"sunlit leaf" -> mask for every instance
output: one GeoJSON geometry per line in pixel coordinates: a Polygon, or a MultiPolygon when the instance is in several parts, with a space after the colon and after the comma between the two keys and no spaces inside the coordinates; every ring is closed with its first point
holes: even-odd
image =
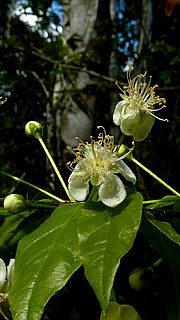
{"type": "Polygon", "coordinates": [[[78,231],[80,243],[80,251],[81,257],[85,270],[85,274],[96,294],[103,310],[106,310],[109,303],[110,295],[115,275],[121,259],[130,249],[132,246],[140,225],[142,210],[142,196],[138,193],[134,193],[126,198],[120,205],[113,209],[108,208],[101,203],[90,202],[85,205],[80,220],[78,231]]]}
{"type": "Polygon", "coordinates": [[[23,238],[23,236],[35,230],[44,220],[48,218],[48,217],[52,211],[48,210],[49,211],[45,210],[43,212],[39,210],[37,210],[32,213],[30,211],[26,211],[21,213],[15,214],[11,214],[6,210],[2,208],[0,210],[0,257],[3,258],[7,255],[7,252],[11,251],[11,252],[15,250],[19,241],[23,238]]]}
{"type": "Polygon", "coordinates": [[[174,195],[169,195],[167,196],[166,196],[161,199],[159,199],[159,201],[155,203],[153,203],[147,206],[146,209],[156,209],[171,205],[172,205],[178,201],[179,201],[179,197],[178,197],[174,195]]]}
{"type": "Polygon", "coordinates": [[[22,239],[19,244],[15,265],[15,282],[12,290],[10,293],[10,304],[13,316],[13,320],[40,320],[45,305],[51,296],[57,291],[62,288],[71,276],[81,264],[79,257],[78,245],[77,226],[83,205],[84,204],[68,204],[59,206],[47,220],[36,230],[22,239]]]}
{"type": "Polygon", "coordinates": [[[168,320],[180,320],[180,303],[179,305],[180,297],[180,271],[179,273],[180,267],[180,236],[173,228],[168,222],[160,221],[151,214],[147,212],[143,217],[142,224],[142,231],[149,241],[159,252],[165,263],[168,268],[168,274],[169,282],[166,278],[167,288],[164,292],[165,305],[167,306],[168,320]]]}

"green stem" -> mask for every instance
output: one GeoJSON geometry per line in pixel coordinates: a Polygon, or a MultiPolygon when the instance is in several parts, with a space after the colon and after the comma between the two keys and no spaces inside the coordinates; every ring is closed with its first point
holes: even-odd
{"type": "Polygon", "coordinates": [[[10,318],[6,317],[6,316],[0,307],[0,313],[3,317],[5,320],[10,320],[10,318]]]}
{"type": "Polygon", "coordinates": [[[149,200],[143,201],[143,204],[153,204],[158,203],[162,201],[161,199],[158,199],[154,200],[149,200]]]}
{"type": "Polygon", "coordinates": [[[166,183],[160,178],[156,175],[150,170],[143,165],[137,160],[132,156],[131,155],[131,159],[130,157],[131,161],[132,161],[140,167],[155,179],[160,183],[163,185],[173,193],[177,196],[180,197],[180,193],[179,193],[166,183]]]}
{"type": "Polygon", "coordinates": [[[151,267],[154,269],[160,265],[163,261],[163,259],[161,258],[157,260],[151,267]]]}
{"type": "Polygon", "coordinates": [[[27,206],[29,208],[36,208],[34,209],[38,208],[37,209],[41,208],[46,209],[54,209],[58,207],[59,206],[58,204],[56,205],[45,204],[41,203],[33,202],[28,201],[27,206]]]}
{"type": "Polygon", "coordinates": [[[88,199],[89,201],[91,200],[94,201],[92,200],[97,201],[99,196],[98,193],[98,188],[95,186],[93,186],[93,187],[90,194],[88,199]]]}
{"type": "Polygon", "coordinates": [[[18,182],[22,183],[31,187],[47,195],[51,198],[64,203],[64,200],[60,199],[62,198],[57,197],[43,189],[28,182],[17,177],[2,171],[0,171],[0,173],[9,177],[13,179],[18,182]]]}
{"type": "Polygon", "coordinates": [[[118,144],[119,145],[123,144],[125,140],[126,136],[122,133],[119,141],[118,144]]]}
{"type": "Polygon", "coordinates": [[[68,197],[71,202],[75,202],[75,201],[70,195],[67,187],[57,167],[54,161],[45,144],[43,140],[41,139],[43,138],[40,138],[38,139],[41,144],[41,145],[43,148],[50,162],[56,173],[58,178],[59,178],[60,182],[62,185],[68,197]]]}
{"type": "Polygon", "coordinates": [[[161,199],[147,200],[143,201],[143,204],[146,204],[144,205],[149,204],[154,204],[162,202],[164,203],[165,202],[169,203],[168,202],[172,203],[170,202],[174,201],[172,202],[177,201],[179,201],[179,199],[174,197],[172,200],[168,199],[167,200],[165,199],[161,199]]]}

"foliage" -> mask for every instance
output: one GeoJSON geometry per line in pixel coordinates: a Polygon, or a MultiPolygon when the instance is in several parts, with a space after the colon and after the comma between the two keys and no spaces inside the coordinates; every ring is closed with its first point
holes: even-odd
{"type": "MultiPolygon", "coordinates": [[[[114,81],[108,74],[109,65],[98,59],[101,48],[101,40],[95,44],[92,38],[86,49],[80,49],[83,40],[75,34],[67,40],[58,31],[62,21],[62,12],[53,9],[54,4],[61,10],[64,4],[60,1],[43,0],[15,2],[10,0],[0,5],[0,52],[1,56],[0,69],[0,91],[2,96],[7,98],[4,104],[0,104],[1,168],[1,204],[5,195],[16,192],[23,195],[23,211],[17,213],[16,208],[11,213],[2,206],[0,210],[0,258],[8,264],[10,258],[15,258],[14,281],[10,292],[0,292],[0,310],[5,319],[11,319],[11,310],[13,320],[30,320],[47,319],[48,307],[54,297],[60,296],[62,302],[68,291],[73,292],[72,283],[76,279],[75,293],[66,302],[69,310],[70,300],[76,301],[80,283],[84,282],[92,294],[89,304],[91,311],[96,300],[99,310],[92,316],[100,320],[153,319],[178,320],[180,316],[180,280],[179,276],[180,260],[179,250],[180,242],[180,230],[179,215],[180,203],[178,189],[177,169],[179,165],[179,137],[177,132],[179,122],[178,105],[179,73],[178,21],[179,7],[175,8],[172,16],[167,18],[163,13],[163,1],[158,2],[150,1],[152,8],[152,35],[147,34],[145,16],[142,14],[146,1],[135,3],[129,0],[117,0],[116,17],[112,22],[113,26],[112,42],[107,42],[109,50],[115,46],[116,72],[117,79],[124,82],[124,71],[127,61],[134,64],[137,71],[144,72],[144,65],[150,71],[155,81],[160,84],[158,93],[165,96],[167,101],[166,117],[170,120],[168,124],[157,122],[146,140],[126,149],[130,165],[136,165],[137,188],[123,180],[127,193],[126,199],[113,208],[102,203],[98,197],[99,180],[107,176],[107,172],[101,172],[102,158],[98,175],[94,179],[94,186],[88,199],[76,203],[69,194],[61,179],[57,167],[61,169],[66,182],[69,175],[64,163],[72,159],[72,154],[65,151],[64,143],[60,132],[54,121],[55,116],[62,116],[63,111],[69,110],[69,100],[73,106],[76,102],[80,110],[93,120],[92,130],[101,123],[115,134],[115,140],[124,139],[127,145],[131,145],[130,137],[122,137],[109,116],[117,101],[111,107],[110,96],[116,96],[114,81]],[[24,132],[24,124],[33,119],[43,124],[45,139],[57,166],[49,159],[55,170],[57,177],[51,172],[36,140],[26,139],[24,132]],[[31,26],[22,20],[23,13],[28,13],[29,7],[37,19],[35,26],[31,26]],[[76,80],[81,72],[90,78],[90,83],[81,89],[76,87],[76,80]],[[97,105],[89,112],[87,105],[96,96],[97,105]],[[137,282],[133,289],[129,280],[132,272],[137,282]],[[48,198],[44,199],[43,190],[38,185],[46,185],[48,198]],[[174,195],[165,195],[166,186],[174,195]],[[160,172],[162,180],[151,172],[160,172]],[[61,85],[56,92],[57,78],[61,85]],[[15,173],[20,179],[4,172],[15,173]],[[56,107],[56,97],[62,102],[56,107]],[[149,170],[140,163],[148,163],[149,170]],[[147,172],[144,176],[139,167],[147,172]],[[9,177],[13,177],[14,183],[10,182],[9,177]],[[59,188],[59,180],[64,188],[59,188]]],[[[69,319],[82,319],[75,306],[69,319]]],[[[125,106],[123,116],[127,125],[128,106],[125,106]]],[[[91,313],[86,309],[86,318],[92,317],[91,313]]],[[[142,120],[139,116],[136,124],[138,128],[142,120]]],[[[113,174],[118,174],[117,169],[112,165],[113,174]]],[[[115,152],[120,152],[119,143],[115,152]]],[[[92,147],[92,160],[93,154],[96,150],[92,147]]],[[[107,34],[101,29],[101,35],[107,34]]]]}

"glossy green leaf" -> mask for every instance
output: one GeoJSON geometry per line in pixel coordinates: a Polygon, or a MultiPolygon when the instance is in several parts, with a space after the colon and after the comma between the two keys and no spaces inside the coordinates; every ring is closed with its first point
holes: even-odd
{"type": "Polygon", "coordinates": [[[164,292],[165,304],[167,306],[168,320],[180,320],[180,303],[179,305],[180,297],[180,240],[180,236],[173,228],[168,222],[160,221],[151,214],[147,212],[143,217],[142,222],[142,230],[145,235],[151,244],[153,244],[155,248],[159,251],[160,255],[164,260],[168,268],[169,274],[169,281],[168,286],[166,292],[164,292]]]}
{"type": "Polygon", "coordinates": [[[37,228],[44,220],[48,218],[48,217],[52,211],[48,210],[41,211],[39,210],[35,210],[32,214],[30,211],[26,211],[18,214],[11,214],[6,210],[2,208],[0,210],[0,257],[3,258],[7,256],[7,252],[11,252],[15,250],[19,241],[23,238],[23,236],[31,232],[37,228]]]}
{"type": "Polygon", "coordinates": [[[159,233],[161,237],[164,236],[170,241],[176,245],[177,245],[177,249],[179,245],[180,247],[180,236],[174,229],[171,225],[170,223],[156,219],[156,217],[154,217],[154,215],[148,212],[147,211],[145,216],[148,221],[154,228],[154,229],[156,228],[157,233],[159,230],[159,233]]]}
{"type": "Polygon", "coordinates": [[[115,208],[109,208],[98,202],[88,202],[85,206],[82,213],[79,224],[78,231],[80,243],[80,251],[81,257],[85,270],[85,274],[96,294],[103,310],[106,311],[109,303],[111,290],[113,285],[114,278],[121,259],[130,249],[132,246],[141,222],[142,206],[142,196],[138,193],[134,193],[126,198],[120,205],[115,208]]]}
{"type": "Polygon", "coordinates": [[[145,208],[147,209],[156,209],[171,205],[177,202],[178,200],[179,202],[179,197],[178,197],[174,195],[170,195],[166,196],[161,199],[159,199],[159,201],[155,203],[151,204],[150,205],[145,208]]]}
{"type": "Polygon", "coordinates": [[[141,320],[140,316],[138,314],[134,308],[132,306],[124,304],[125,305],[119,305],[118,303],[114,302],[110,302],[106,313],[105,315],[101,314],[100,320],[141,320]]]}
{"type": "Polygon", "coordinates": [[[49,299],[54,293],[62,288],[71,276],[81,264],[79,257],[77,226],[82,209],[83,203],[78,204],[68,204],[59,206],[45,222],[36,230],[32,233],[26,236],[20,241],[17,253],[15,265],[15,282],[9,296],[11,309],[12,310],[13,320],[40,320],[45,305],[49,299]]]}
{"type": "Polygon", "coordinates": [[[0,210],[0,257],[3,258],[5,254],[6,250],[11,249],[11,246],[13,246],[14,240],[13,240],[16,235],[18,231],[18,227],[23,220],[24,219],[31,213],[29,212],[25,212],[18,214],[11,214],[6,210],[2,208],[0,210]]]}
{"type": "Polygon", "coordinates": [[[173,226],[176,231],[180,234],[180,197],[178,201],[177,200],[173,207],[173,214],[175,214],[175,217],[173,219],[173,226]]]}

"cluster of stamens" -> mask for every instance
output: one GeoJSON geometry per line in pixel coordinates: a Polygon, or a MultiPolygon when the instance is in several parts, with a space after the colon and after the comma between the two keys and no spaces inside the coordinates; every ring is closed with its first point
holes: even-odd
{"type": "Polygon", "coordinates": [[[157,96],[154,89],[158,87],[158,85],[154,85],[153,87],[150,86],[152,77],[150,75],[149,81],[150,82],[146,83],[146,77],[147,71],[143,74],[137,75],[135,78],[131,79],[130,76],[130,71],[127,78],[128,80],[128,86],[124,86],[123,90],[118,86],[123,93],[124,94],[120,94],[121,97],[127,101],[127,106],[128,104],[130,108],[134,109],[138,109],[146,112],[150,114],[154,117],[160,119],[158,120],[169,121],[166,119],[162,119],[154,115],[154,112],[162,109],[166,107],[166,102],[165,98],[161,98],[158,94],[157,96]],[[155,108],[155,104],[160,106],[159,108],[155,108]]]}
{"type": "Polygon", "coordinates": [[[77,147],[73,148],[72,150],[75,155],[75,159],[67,164],[70,169],[74,171],[74,165],[75,165],[80,161],[84,159],[84,160],[88,161],[91,166],[98,167],[102,167],[106,164],[112,163],[112,158],[113,160],[116,156],[117,148],[119,147],[114,144],[114,137],[109,135],[106,135],[105,129],[103,127],[104,133],[99,133],[97,141],[93,140],[93,138],[91,135],[90,139],[91,139],[90,143],[86,142],[86,143],[82,142],[79,138],[75,138],[80,141],[77,147]]]}

